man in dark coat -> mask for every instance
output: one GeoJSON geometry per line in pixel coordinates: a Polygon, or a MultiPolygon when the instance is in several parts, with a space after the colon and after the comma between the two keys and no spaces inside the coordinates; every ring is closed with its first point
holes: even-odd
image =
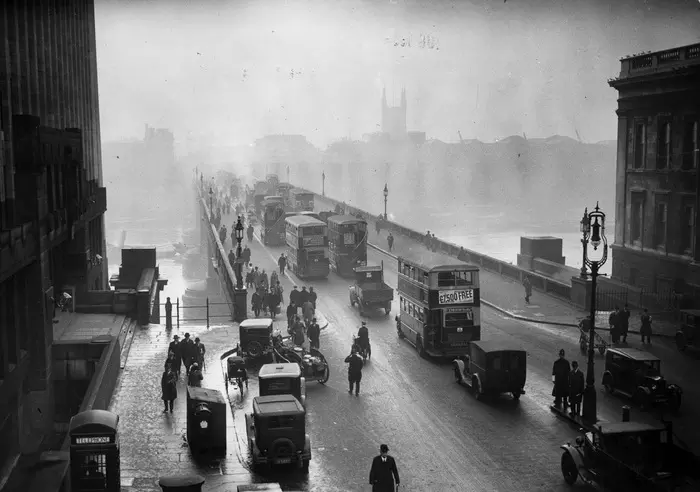
{"type": "Polygon", "coordinates": [[[302,308],[305,302],[306,303],[309,299],[309,293],[306,286],[302,286],[302,290],[299,294],[299,298],[301,303],[302,308]]]}
{"type": "Polygon", "coordinates": [[[185,333],[185,337],[182,343],[182,358],[186,369],[186,373],[189,374],[190,367],[196,359],[197,353],[197,349],[194,344],[193,340],[190,337],[190,333],[185,333]]]}
{"type": "Polygon", "coordinates": [[[380,445],[380,455],[374,458],[372,464],[369,477],[369,482],[372,486],[372,492],[395,492],[395,486],[400,485],[400,480],[396,464],[394,458],[388,455],[389,447],[385,444],[380,445]]]}
{"type": "Polygon", "coordinates": [[[620,334],[623,343],[627,343],[627,338],[629,327],[629,321],[631,314],[629,308],[627,304],[625,304],[624,309],[620,311],[618,320],[620,328],[620,334]]]}
{"type": "MultiPolygon", "coordinates": [[[[294,286],[292,291],[290,292],[289,299],[290,304],[294,304],[295,305],[295,309],[302,305],[301,299],[300,295],[302,294],[298,291],[298,286],[294,286]]],[[[296,310],[295,313],[297,312],[296,310]]]]}
{"type": "Polygon", "coordinates": [[[571,365],[572,370],[569,376],[569,397],[571,408],[571,416],[580,416],[580,410],[583,393],[585,386],[585,381],[584,376],[578,365],[578,361],[572,361],[571,365]]]}
{"type": "Polygon", "coordinates": [[[249,263],[250,261],[251,256],[251,252],[250,248],[246,245],[244,249],[242,251],[242,256],[246,263],[249,263]]]}
{"type": "Polygon", "coordinates": [[[288,331],[290,334],[293,327],[295,317],[297,312],[297,308],[294,302],[290,302],[287,308],[286,312],[288,323],[288,331]]]}
{"type": "Polygon", "coordinates": [[[310,287],[309,290],[309,302],[311,302],[313,306],[314,309],[316,309],[317,295],[317,293],[315,292],[313,287],[310,287]]]}
{"type": "Polygon", "coordinates": [[[645,308],[643,313],[640,319],[641,323],[640,332],[643,345],[646,339],[647,343],[651,345],[652,325],[652,318],[648,313],[648,309],[645,308]]]}
{"type": "Polygon", "coordinates": [[[613,343],[619,343],[620,333],[619,324],[620,312],[619,307],[616,306],[614,311],[609,315],[609,322],[611,337],[613,343]]]}
{"type": "Polygon", "coordinates": [[[351,395],[353,391],[353,387],[355,387],[355,395],[359,397],[360,384],[362,377],[362,370],[364,363],[362,358],[358,354],[355,346],[353,346],[351,353],[344,361],[349,364],[348,370],[349,392],[351,395]]]}
{"type": "Polygon", "coordinates": [[[309,325],[307,329],[307,333],[310,343],[311,348],[319,349],[320,343],[320,328],[315,317],[314,317],[309,325]]]}
{"type": "Polygon", "coordinates": [[[554,384],[552,395],[555,397],[554,405],[560,407],[563,399],[563,406],[565,409],[568,405],[569,375],[571,370],[569,362],[565,357],[565,352],[562,348],[559,353],[559,359],[554,362],[553,367],[552,377],[554,384]]]}
{"type": "Polygon", "coordinates": [[[279,271],[280,275],[284,275],[287,261],[285,255],[284,257],[284,253],[282,253],[279,258],[278,261],[279,271]]]}
{"type": "Polygon", "coordinates": [[[233,249],[231,249],[228,255],[228,259],[229,263],[233,270],[234,266],[235,268],[236,257],[234,252],[233,249]]]}
{"type": "Polygon", "coordinates": [[[177,377],[174,371],[167,369],[163,373],[161,380],[162,399],[164,402],[164,414],[169,410],[171,414],[173,411],[174,401],[177,397],[177,387],[176,385],[177,377]]]}
{"type": "Polygon", "coordinates": [[[177,378],[179,378],[181,369],[182,361],[182,347],[180,344],[178,335],[174,335],[173,340],[169,345],[168,349],[169,353],[173,354],[174,359],[172,368],[175,373],[177,378]]]}

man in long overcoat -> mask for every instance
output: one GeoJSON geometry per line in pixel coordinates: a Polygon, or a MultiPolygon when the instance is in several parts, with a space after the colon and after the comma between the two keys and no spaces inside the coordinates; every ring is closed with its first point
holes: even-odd
{"type": "Polygon", "coordinates": [[[552,395],[555,397],[554,406],[561,406],[563,399],[563,405],[565,409],[568,405],[569,385],[569,375],[571,370],[569,362],[565,357],[565,352],[562,348],[559,353],[559,358],[554,362],[553,367],[552,377],[554,384],[552,395]]]}
{"type": "Polygon", "coordinates": [[[164,414],[169,410],[171,414],[173,411],[174,401],[177,397],[177,388],[176,384],[177,378],[175,372],[166,368],[162,375],[161,381],[162,399],[164,402],[164,414]]]}
{"type": "Polygon", "coordinates": [[[395,483],[397,487],[400,483],[400,479],[394,458],[388,455],[389,447],[385,444],[380,445],[380,455],[374,458],[372,464],[369,477],[369,482],[372,486],[372,492],[395,492],[395,483]]]}
{"type": "Polygon", "coordinates": [[[627,304],[625,304],[624,309],[620,312],[618,316],[618,320],[620,328],[620,334],[623,343],[627,343],[627,339],[629,328],[629,321],[631,313],[627,304]]]}
{"type": "Polygon", "coordinates": [[[182,347],[180,344],[178,335],[174,335],[173,340],[169,345],[168,349],[169,355],[172,351],[174,358],[172,365],[172,369],[175,373],[177,378],[179,378],[182,364],[182,347]]]}
{"type": "Polygon", "coordinates": [[[572,361],[571,365],[572,370],[569,376],[569,398],[571,406],[571,416],[580,416],[580,408],[583,394],[585,387],[585,381],[583,373],[579,368],[577,361],[572,361]]]}

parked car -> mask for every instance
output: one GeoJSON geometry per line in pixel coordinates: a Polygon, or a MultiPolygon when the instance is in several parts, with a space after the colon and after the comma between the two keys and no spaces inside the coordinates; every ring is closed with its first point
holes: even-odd
{"type": "Polygon", "coordinates": [[[700,310],[695,309],[680,310],[680,318],[678,330],[675,336],[676,343],[679,351],[684,351],[689,346],[697,346],[697,344],[700,332],[700,310]]]}
{"type": "Polygon", "coordinates": [[[483,396],[510,393],[516,401],[525,393],[524,387],[526,379],[526,351],[510,342],[494,340],[469,342],[468,353],[453,360],[454,373],[457,382],[470,388],[476,398],[480,400],[483,396]]]}
{"type": "Polygon", "coordinates": [[[261,367],[258,374],[260,396],[267,396],[285,394],[293,395],[305,407],[306,395],[306,382],[302,374],[300,367],[297,363],[274,363],[272,364],[266,364],[261,367]]]}
{"type": "Polygon", "coordinates": [[[257,359],[266,356],[271,356],[273,349],[273,320],[269,318],[250,318],[241,322],[239,326],[239,336],[238,357],[257,359]]]}
{"type": "Polygon", "coordinates": [[[681,405],[683,391],[677,384],[668,384],[661,374],[661,362],[659,358],[648,352],[632,348],[611,348],[606,351],[605,362],[605,369],[602,380],[603,385],[609,393],[617,392],[632,398],[634,402],[643,409],[655,404],[667,404],[668,408],[675,411],[679,409],[681,405]]]}
{"type": "Polygon", "coordinates": [[[253,401],[253,412],[245,415],[249,448],[254,468],[268,466],[295,463],[307,473],[311,454],[310,437],[305,433],[306,416],[305,409],[297,399],[291,395],[256,396],[253,401]]]}
{"type": "Polygon", "coordinates": [[[656,425],[634,422],[617,422],[597,425],[591,430],[576,438],[575,444],[568,443],[562,446],[561,469],[565,481],[570,485],[574,485],[579,479],[587,484],[604,490],[646,492],[697,490],[698,483],[692,484],[700,475],[698,459],[690,452],[683,449],[673,442],[673,433],[670,423],[656,425]]]}

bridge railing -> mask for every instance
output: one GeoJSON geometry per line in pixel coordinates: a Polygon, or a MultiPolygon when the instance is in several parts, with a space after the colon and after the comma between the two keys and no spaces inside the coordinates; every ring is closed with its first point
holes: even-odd
{"type": "Polygon", "coordinates": [[[210,221],[211,214],[206,200],[202,195],[201,190],[199,186],[195,186],[203,218],[206,222],[207,226],[207,233],[210,246],[209,250],[213,257],[208,260],[213,262],[215,271],[217,271],[221,286],[224,292],[226,301],[229,306],[233,319],[236,319],[234,296],[234,290],[236,283],[236,277],[230,264],[224,247],[220,240],[218,233],[215,227],[210,221]]]}

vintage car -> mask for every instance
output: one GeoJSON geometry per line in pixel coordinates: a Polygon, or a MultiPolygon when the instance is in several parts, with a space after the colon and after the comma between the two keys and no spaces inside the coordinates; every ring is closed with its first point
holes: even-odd
{"type": "Polygon", "coordinates": [[[311,456],[310,437],[305,433],[306,413],[304,408],[294,396],[286,395],[256,396],[253,401],[253,412],[245,415],[249,448],[254,468],[294,463],[307,472],[311,456]]]}
{"type": "Polygon", "coordinates": [[[511,342],[505,341],[493,340],[491,341],[476,341],[469,343],[467,355],[460,356],[453,360],[454,375],[457,382],[470,388],[477,400],[485,396],[510,393],[516,401],[525,393],[524,387],[526,379],[527,352],[511,342]]]}
{"type": "Polygon", "coordinates": [[[697,458],[690,452],[683,449],[673,442],[673,434],[670,423],[656,425],[634,422],[618,422],[597,425],[591,430],[576,438],[575,444],[568,443],[562,446],[561,469],[565,481],[572,486],[579,478],[586,484],[613,491],[669,491],[698,490],[692,483],[700,474],[697,458]]]}
{"type": "Polygon", "coordinates": [[[683,351],[689,346],[696,346],[698,341],[698,334],[700,334],[700,310],[696,309],[685,309],[679,311],[680,318],[678,330],[675,336],[676,345],[679,351],[683,351]]]}
{"type": "Polygon", "coordinates": [[[652,405],[661,403],[668,405],[669,409],[676,411],[680,408],[683,392],[681,388],[674,384],[668,384],[661,374],[659,358],[648,352],[632,348],[611,348],[606,352],[605,361],[605,369],[602,379],[602,384],[609,393],[617,392],[632,398],[636,404],[645,409],[652,405]]]}
{"type": "Polygon", "coordinates": [[[358,305],[361,316],[365,316],[365,310],[379,307],[384,309],[387,316],[391,310],[391,304],[394,297],[394,290],[383,281],[383,266],[360,266],[354,268],[355,274],[355,283],[349,287],[350,306],[358,305]]]}
{"type": "Polygon", "coordinates": [[[330,367],[324,355],[316,349],[312,348],[308,351],[301,347],[293,344],[291,337],[286,337],[276,336],[273,354],[274,361],[278,363],[293,363],[299,366],[302,375],[306,381],[316,381],[324,385],[328,381],[330,373],[330,367]]]}
{"type": "Polygon", "coordinates": [[[237,349],[237,354],[239,357],[256,359],[271,355],[273,351],[273,320],[269,318],[250,318],[241,322],[239,326],[239,343],[237,349]]]}
{"type": "Polygon", "coordinates": [[[306,384],[305,379],[302,375],[300,367],[297,363],[277,363],[273,364],[266,364],[261,367],[258,374],[260,396],[267,396],[285,394],[293,395],[304,407],[306,402],[306,384]]]}

